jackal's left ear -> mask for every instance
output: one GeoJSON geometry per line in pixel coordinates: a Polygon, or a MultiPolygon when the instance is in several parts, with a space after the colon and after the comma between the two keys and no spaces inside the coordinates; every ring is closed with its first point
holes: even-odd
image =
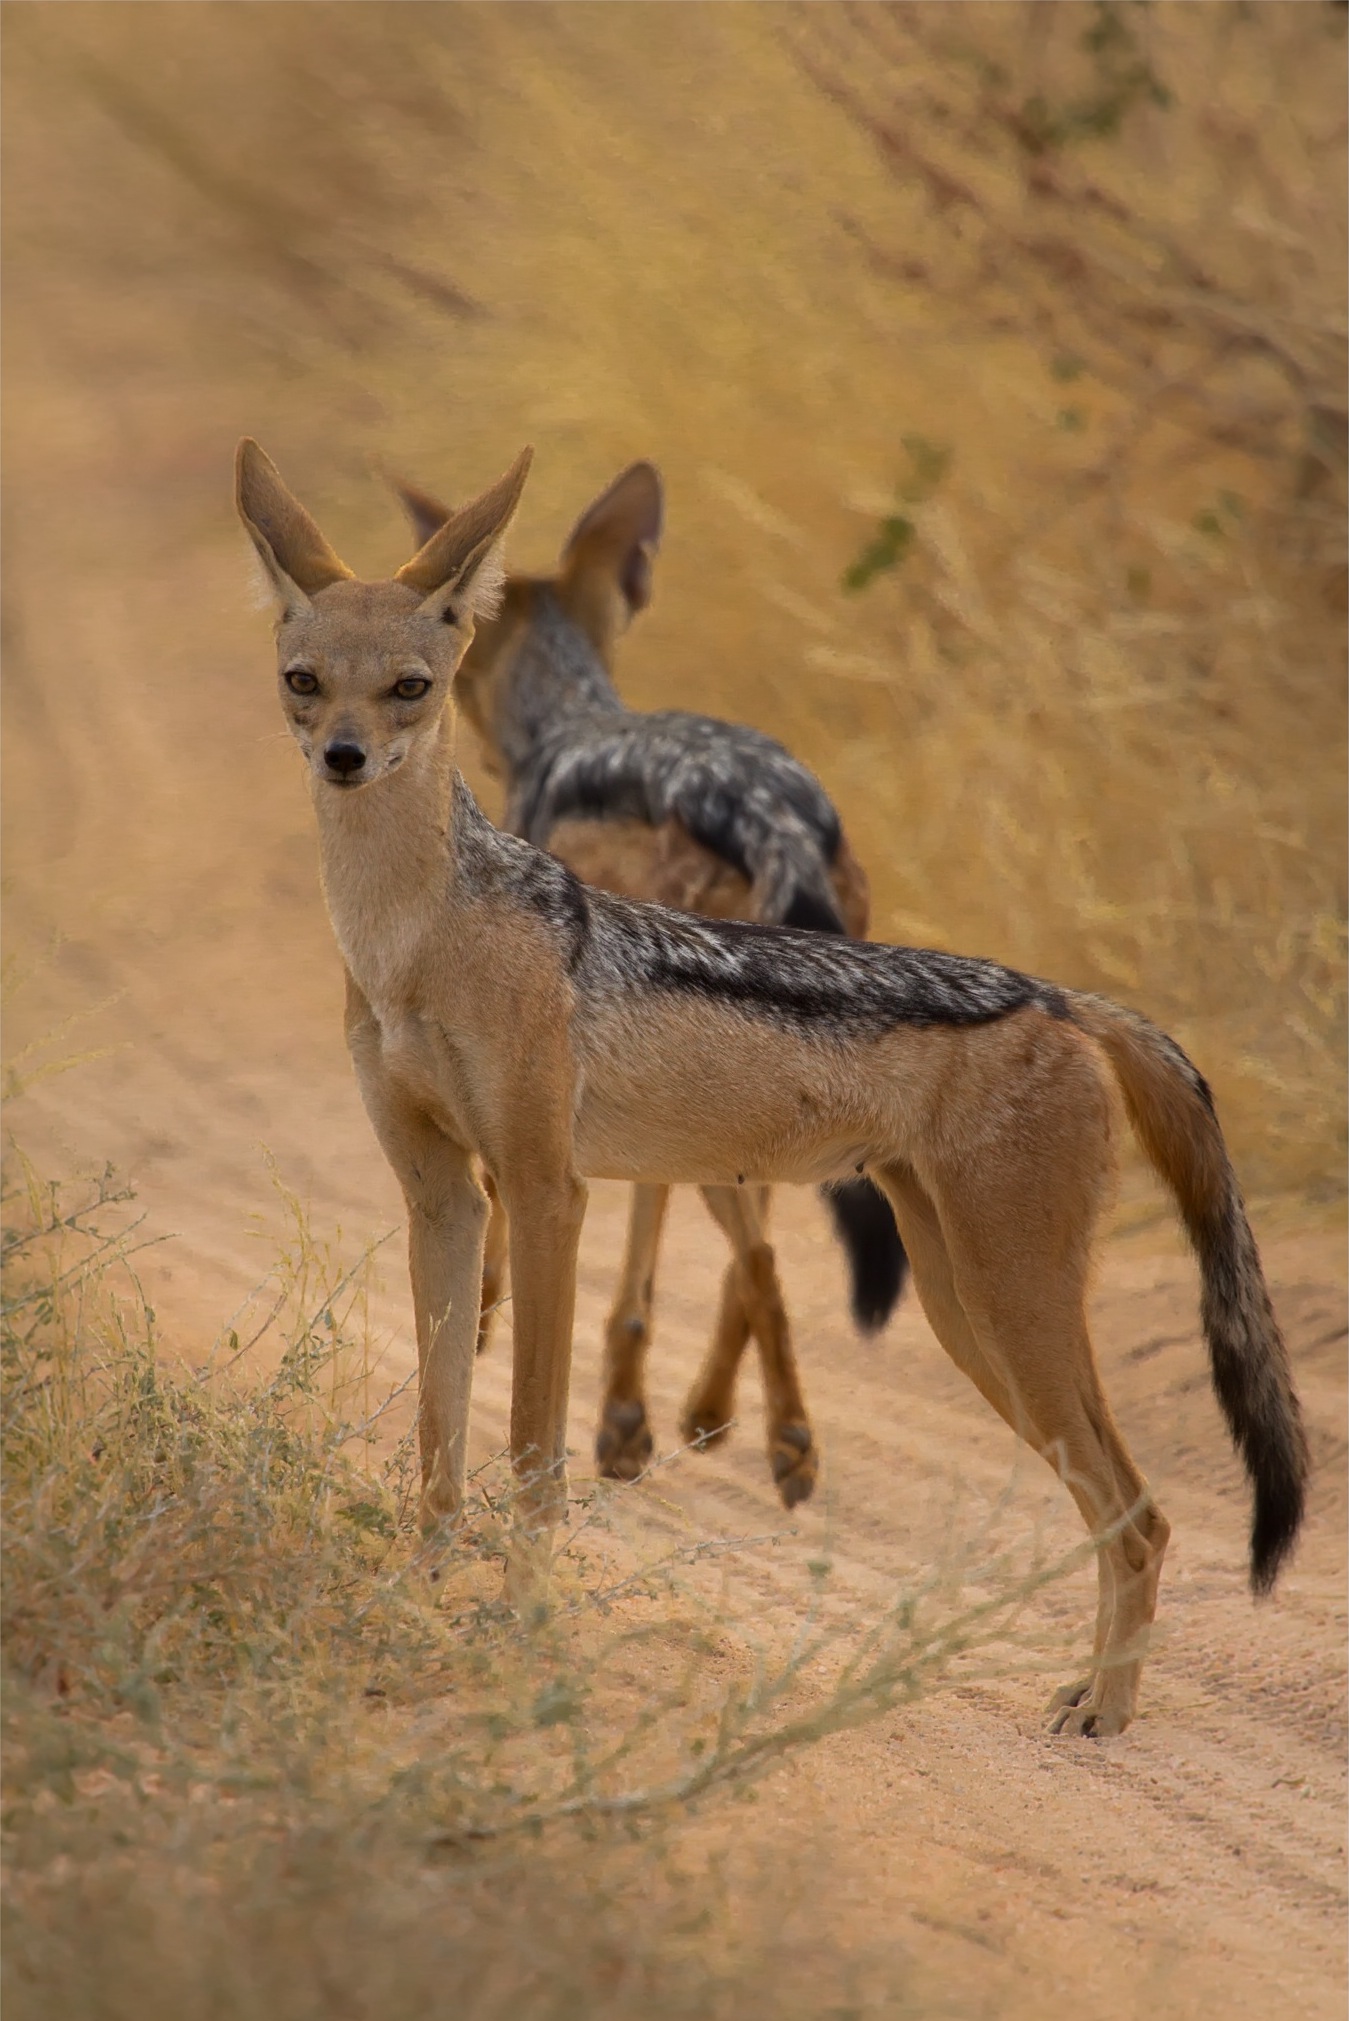
{"type": "Polygon", "coordinates": [[[420,548],[430,541],[453,516],[453,509],[428,493],[400,478],[390,476],[389,481],[404,507],[420,548]]]}
{"type": "Polygon", "coordinates": [[[592,591],[607,585],[619,592],[623,607],[617,614],[620,628],[650,603],[652,592],[652,563],[662,532],[663,500],[660,475],[651,463],[639,462],[630,466],[587,508],[575,526],[563,550],[561,584],[566,600],[585,606],[579,613],[583,622],[597,601],[592,591]]]}
{"type": "Polygon", "coordinates": [[[331,583],[352,578],[353,572],[336,556],[307,512],[290,493],[272,461],[251,438],[243,438],[236,453],[236,506],[256,549],[277,600],[282,618],[297,616],[309,608],[312,596],[331,583]]]}
{"type": "Polygon", "coordinates": [[[396,572],[395,579],[422,593],[424,612],[455,622],[486,612],[505,579],[497,548],[517,507],[532,462],[533,450],[527,447],[501,479],[481,496],[446,519],[411,560],[396,572]]]}

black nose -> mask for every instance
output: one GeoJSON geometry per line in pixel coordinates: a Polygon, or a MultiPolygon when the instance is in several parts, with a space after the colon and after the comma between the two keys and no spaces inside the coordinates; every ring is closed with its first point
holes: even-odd
{"type": "Polygon", "coordinates": [[[324,754],[326,764],[330,771],[343,776],[350,776],[360,771],[365,766],[366,754],[359,746],[349,742],[335,741],[326,747],[324,754]]]}

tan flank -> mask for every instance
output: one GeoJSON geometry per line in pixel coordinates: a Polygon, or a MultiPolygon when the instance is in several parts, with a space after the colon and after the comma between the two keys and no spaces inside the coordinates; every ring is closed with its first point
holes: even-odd
{"type": "Polygon", "coordinates": [[[1118,1088],[1144,1147],[1175,1195],[1201,1264],[1203,1317],[1217,1393],[1254,1485],[1251,1579],[1267,1588],[1294,1540],[1302,1512],[1307,1453],[1286,1356],[1207,1087],[1174,1042],[1137,1015],[982,961],[697,917],[587,889],[553,858],[491,828],[454,768],[453,677],[500,571],[496,551],[525,483],[527,451],[495,488],[451,518],[392,582],[348,577],[255,443],[238,452],[238,504],[276,595],[280,701],[307,764],[319,827],[325,900],[348,973],[348,1038],[367,1113],[405,1192],[420,1359],[423,1516],[431,1524],[460,1507],[488,1204],[475,1165],[486,1167],[511,1223],[514,1357],[510,1447],[523,1486],[513,1579],[531,1581],[566,1502],[564,1439],[577,1249],[589,1176],[739,1189],[871,1175],[891,1200],[925,1311],[948,1352],[995,1408],[1060,1473],[1098,1544],[1100,1598],[1091,1672],[1057,1698],[1057,1730],[1115,1734],[1132,1718],[1169,1530],[1112,1421],[1088,1338],[1085,1297],[1093,1231],[1111,1178],[1118,1088]]]}

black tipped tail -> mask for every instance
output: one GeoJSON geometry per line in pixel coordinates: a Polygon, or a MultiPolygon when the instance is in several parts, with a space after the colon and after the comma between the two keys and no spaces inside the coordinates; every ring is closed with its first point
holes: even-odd
{"type": "Polygon", "coordinates": [[[1150,1161],[1173,1191],[1200,1265],[1202,1320],[1217,1398],[1253,1486],[1254,1506],[1250,1545],[1250,1577],[1255,1593],[1267,1593],[1294,1544],[1304,1515],[1310,1456],[1287,1350],[1275,1316],[1257,1249],[1206,1083],[1178,1046],[1146,1020],[1100,998],[1075,995],[1069,1000],[1073,1017],[1103,1045],[1117,1076],[1133,1126],[1150,1161]]]}
{"type": "Polygon", "coordinates": [[[851,1311],[860,1332],[873,1335],[886,1323],[900,1299],[908,1273],[908,1261],[889,1203],[869,1179],[859,1178],[821,1187],[820,1191],[831,1212],[839,1239],[847,1254],[851,1273],[851,1311]]]}
{"type": "Polygon", "coordinates": [[[1235,1183],[1215,1211],[1188,1216],[1203,1275],[1202,1318],[1210,1349],[1214,1388],[1255,1490],[1250,1545],[1250,1582],[1257,1595],[1270,1591],[1303,1521],[1309,1460],[1307,1442],[1284,1343],[1273,1314],[1255,1243],[1235,1183]]]}
{"type": "Polygon", "coordinates": [[[794,927],[828,933],[843,934],[846,929],[833,897],[811,891],[802,884],[794,889],[789,903],[781,918],[781,924],[794,927]]]}

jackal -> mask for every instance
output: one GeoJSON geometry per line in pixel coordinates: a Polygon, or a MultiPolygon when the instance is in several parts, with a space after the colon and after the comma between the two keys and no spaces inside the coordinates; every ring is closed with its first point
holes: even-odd
{"type": "MultiPolygon", "coordinates": [[[[614,649],[622,630],[649,603],[663,514],[662,487],[652,464],[632,464],[581,514],[551,578],[507,577],[499,611],[479,623],[455,679],[456,702],[480,735],[485,764],[506,788],[505,827],[557,856],[586,882],[622,896],[665,902],[685,910],[865,937],[870,919],[867,881],[843,834],[841,820],[819,781],[772,738],[752,729],[677,710],[643,713],[626,708],[611,678],[614,649]]],[[[769,1467],[788,1508],[809,1496],[817,1476],[818,1454],[791,1345],[788,1317],[768,1236],[769,1188],[703,1188],[705,1202],[733,1246],[712,1344],[682,1413],[683,1436],[701,1447],[723,1436],[733,1418],[737,1369],[749,1337],[755,1338],[763,1370],[769,1467]]],[[[601,1474],[626,1480],[639,1476],[654,1451],[644,1392],[657,1252],[670,1189],[647,1184],[634,1189],[620,1282],[605,1330],[605,1383],[595,1448],[601,1474]]],[[[904,1286],[905,1258],[890,1208],[868,1180],[855,1178],[822,1190],[850,1260],[853,1319],[868,1334],[885,1324],[904,1286]]],[[[480,1351],[500,1293],[507,1244],[504,1216],[495,1199],[487,1236],[480,1351]]],[[[398,489],[422,545],[453,516],[448,506],[401,480],[398,489]]]]}
{"type": "Polygon", "coordinates": [[[486,1208],[476,1160],[488,1170],[509,1216],[513,1247],[511,1452],[521,1481],[512,1577],[531,1589],[566,1501],[565,1431],[576,1265],[587,1175],[659,1184],[824,1183],[866,1173],[889,1198],[934,1332],[991,1404],[1060,1473],[1097,1545],[1099,1600],[1091,1671],[1055,1698],[1055,1730],[1110,1735],[1132,1718],[1169,1528],[1117,1431],[1095,1367],[1084,1307],[1092,1236],[1111,1173],[1116,1086],[1144,1150],[1173,1193],[1200,1262],[1202,1317],[1216,1393],[1253,1485],[1251,1585],[1268,1590],[1301,1525],[1308,1457],[1290,1366],[1208,1087],[1180,1048],[1142,1016],[984,960],[680,912],[585,887],[560,861],[489,824],[455,768],[452,682],[475,625],[503,578],[497,551],[528,474],[528,450],[496,485],[452,517],[390,581],[356,581],[255,443],[245,440],[237,458],[237,503],[276,596],[279,699],[309,769],[328,910],[348,974],[347,1037],[368,1115],[405,1192],[419,1351],[423,1521],[431,1525],[461,1507],[486,1208]]]}

